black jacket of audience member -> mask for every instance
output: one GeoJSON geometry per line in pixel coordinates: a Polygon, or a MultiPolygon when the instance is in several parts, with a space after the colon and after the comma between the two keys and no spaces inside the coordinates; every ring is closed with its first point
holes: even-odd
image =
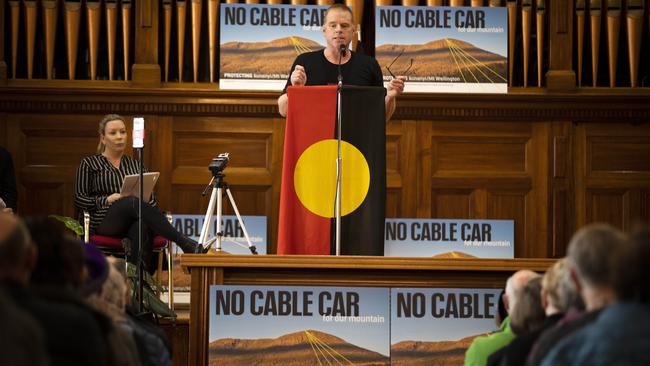
{"type": "Polygon", "coordinates": [[[127,307],[127,314],[129,322],[133,328],[134,332],[134,336],[140,357],[143,366],[171,366],[171,351],[169,343],[165,334],[162,330],[148,321],[136,316],[131,308],[127,307]]]}
{"type": "Polygon", "coordinates": [[[545,319],[542,328],[536,330],[516,337],[510,344],[491,355],[488,359],[487,366],[517,366],[524,365],[532,348],[539,337],[545,330],[554,326],[563,316],[563,314],[554,314],[545,319]]]}
{"type": "Polygon", "coordinates": [[[565,337],[580,329],[596,320],[600,313],[600,309],[589,312],[583,314],[579,317],[566,322],[558,321],[556,325],[548,329],[541,334],[530,353],[526,365],[529,366],[537,366],[541,364],[544,358],[548,355],[549,351],[565,337]]]}
{"type": "Polygon", "coordinates": [[[50,364],[45,344],[44,334],[42,328],[28,312],[18,308],[14,302],[7,293],[4,284],[0,282],[0,323],[3,327],[0,333],[0,365],[23,366],[49,366],[50,364]]]}
{"type": "Polygon", "coordinates": [[[83,303],[75,300],[67,301],[61,301],[65,298],[69,300],[75,297],[64,294],[67,290],[57,288],[59,300],[55,301],[38,296],[31,290],[16,284],[7,283],[6,288],[10,296],[19,307],[30,314],[39,324],[44,331],[47,349],[50,357],[51,366],[101,366],[108,365],[102,330],[97,321],[95,314],[83,303]]]}

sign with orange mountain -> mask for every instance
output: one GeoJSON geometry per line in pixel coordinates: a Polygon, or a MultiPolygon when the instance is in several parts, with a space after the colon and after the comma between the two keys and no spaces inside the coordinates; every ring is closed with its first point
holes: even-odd
{"type": "Polygon", "coordinates": [[[209,306],[209,365],[281,365],[285,366],[322,365],[454,365],[462,363],[464,353],[474,337],[497,329],[494,319],[500,290],[488,289],[394,288],[278,286],[232,286],[216,285],[210,287],[209,306]]]}
{"type": "Polygon", "coordinates": [[[505,7],[419,7],[381,6],[376,9],[375,17],[376,37],[376,58],[382,69],[385,82],[389,81],[392,77],[402,75],[407,77],[405,92],[478,93],[507,93],[507,15],[505,7]]]}
{"type": "Polygon", "coordinates": [[[398,218],[387,218],[385,221],[384,256],[451,258],[514,258],[514,220],[508,220],[414,219],[398,218]]]}
{"type": "Polygon", "coordinates": [[[389,288],[270,286],[211,286],[209,300],[209,365],[247,366],[252,365],[334,365],[345,364],[366,365],[389,365],[390,337],[389,288]]]}
{"type": "Polygon", "coordinates": [[[221,4],[220,23],[220,89],[276,90],[280,92],[284,87],[293,61],[299,54],[324,48],[324,40],[321,27],[327,6],[303,5],[230,4],[221,4]]]}
{"type": "Polygon", "coordinates": [[[495,313],[501,289],[493,289],[391,288],[391,365],[407,366],[442,365],[463,365],[465,351],[470,345],[474,337],[496,330],[495,313]]]}

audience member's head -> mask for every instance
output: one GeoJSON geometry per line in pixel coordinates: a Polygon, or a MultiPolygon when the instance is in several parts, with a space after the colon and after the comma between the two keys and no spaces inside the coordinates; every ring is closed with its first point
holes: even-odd
{"type": "Polygon", "coordinates": [[[571,265],[572,277],[582,297],[586,307],[589,311],[601,308],[615,301],[615,294],[613,288],[613,281],[615,266],[627,244],[625,235],[618,230],[606,224],[591,224],[582,228],[575,233],[569,244],[567,257],[571,265]]]}
{"type": "Polygon", "coordinates": [[[515,334],[520,335],[534,331],[542,327],[545,317],[545,313],[541,303],[541,276],[537,276],[530,278],[520,291],[517,292],[516,305],[510,314],[511,323],[511,328],[515,334]]]}
{"type": "Polygon", "coordinates": [[[584,310],[584,304],[575,284],[571,279],[567,258],[566,257],[558,260],[547,270],[542,279],[542,289],[541,293],[542,299],[542,304],[545,309],[546,315],[552,315],[558,313],[565,313],[572,308],[580,310],[584,310]]]}
{"type": "Polygon", "coordinates": [[[98,248],[91,244],[82,245],[84,252],[84,259],[83,284],[81,288],[83,296],[89,296],[93,294],[100,293],[105,282],[109,274],[109,264],[106,257],[98,248]]]}
{"type": "Polygon", "coordinates": [[[503,297],[506,309],[510,315],[516,306],[516,303],[520,292],[528,281],[533,278],[539,275],[530,270],[521,270],[516,272],[511,276],[508,279],[506,283],[505,296],[503,297]]]}
{"type": "Polygon", "coordinates": [[[120,274],[125,286],[126,303],[124,304],[129,305],[131,301],[132,288],[131,287],[131,281],[128,280],[127,268],[127,263],[124,259],[111,257],[109,258],[109,262],[116,271],[120,274]]]}
{"type": "MultiPolygon", "coordinates": [[[[128,299],[128,289],[126,280],[115,265],[110,265],[109,275],[103,287],[102,295],[105,300],[113,306],[115,310],[121,314],[124,314],[128,299]]],[[[114,260],[110,261],[114,263],[114,260]]]]}
{"type": "Polygon", "coordinates": [[[38,255],[37,251],[23,222],[17,217],[13,215],[4,213],[0,213],[0,281],[10,280],[25,285],[29,282],[29,278],[32,271],[35,266],[38,255]]]}
{"type": "Polygon", "coordinates": [[[634,230],[631,236],[629,243],[616,266],[614,284],[615,290],[620,301],[625,301],[645,303],[650,303],[650,283],[648,274],[650,270],[650,227],[634,230]]]}
{"type": "Polygon", "coordinates": [[[66,234],[64,226],[59,222],[43,217],[35,217],[27,220],[26,222],[34,242],[37,245],[39,253],[37,265],[33,272],[31,282],[38,285],[69,286],[77,289],[82,284],[84,265],[84,259],[83,248],[79,242],[66,234]]]}
{"type": "Polygon", "coordinates": [[[128,297],[127,290],[127,285],[125,279],[119,271],[114,265],[109,263],[113,261],[113,257],[109,257],[107,263],[107,276],[105,276],[100,291],[90,294],[87,299],[90,304],[96,309],[100,311],[115,321],[119,321],[125,318],[126,314],[125,311],[128,297]]]}

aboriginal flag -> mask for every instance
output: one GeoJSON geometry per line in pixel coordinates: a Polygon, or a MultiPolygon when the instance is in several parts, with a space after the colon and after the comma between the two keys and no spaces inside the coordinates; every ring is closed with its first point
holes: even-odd
{"type": "MultiPolygon", "coordinates": [[[[335,205],[337,141],[336,116],[337,86],[312,86],[308,87],[290,87],[287,92],[290,100],[286,122],[278,235],[278,254],[315,254],[326,255],[335,253],[335,205]]],[[[385,164],[385,88],[344,86],[341,99],[342,108],[341,185],[342,218],[341,227],[341,254],[352,255],[383,255],[384,244],[383,237],[385,210],[386,171],[385,164]]]]}

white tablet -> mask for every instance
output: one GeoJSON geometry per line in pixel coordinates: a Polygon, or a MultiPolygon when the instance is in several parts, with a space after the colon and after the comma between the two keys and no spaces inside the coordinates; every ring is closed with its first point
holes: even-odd
{"type": "MultiPolygon", "coordinates": [[[[139,197],[139,175],[129,175],[125,176],[121,189],[120,194],[123,196],[132,196],[139,197]]],[[[144,183],[143,186],[143,195],[147,198],[143,201],[149,201],[151,197],[152,192],[159,177],[160,173],[158,172],[149,172],[143,174],[144,183]]]]}

